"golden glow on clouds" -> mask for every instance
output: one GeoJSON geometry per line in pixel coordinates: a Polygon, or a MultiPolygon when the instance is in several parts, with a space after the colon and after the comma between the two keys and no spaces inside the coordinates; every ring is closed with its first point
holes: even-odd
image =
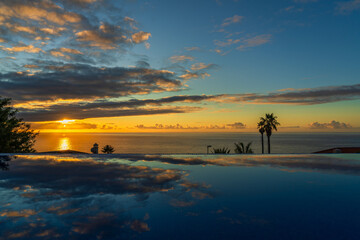
{"type": "Polygon", "coordinates": [[[71,12],[65,12],[67,11],[60,12],[52,11],[55,10],[61,9],[61,7],[48,1],[43,1],[36,4],[38,6],[32,6],[21,4],[17,4],[11,7],[10,6],[2,5],[0,9],[0,22],[13,17],[16,17],[23,20],[32,20],[40,22],[46,20],[53,23],[60,25],[64,25],[68,22],[75,23],[81,21],[81,16],[75,13],[71,12]],[[44,9],[48,7],[50,9],[44,9]]]}
{"type": "Polygon", "coordinates": [[[347,132],[359,132],[360,113],[355,113],[353,110],[357,103],[346,107],[339,103],[332,103],[332,104],[308,106],[298,106],[290,109],[277,105],[266,105],[244,104],[245,105],[233,104],[222,106],[208,104],[206,109],[200,112],[195,112],[183,114],[172,114],[141,116],[113,117],[101,118],[92,118],[80,120],[72,120],[66,119],[50,122],[40,122],[32,123],[33,129],[38,129],[42,132],[258,132],[256,125],[260,116],[267,112],[273,112],[278,116],[281,124],[278,132],[326,132],[330,131],[347,132]],[[323,125],[334,121],[350,125],[353,128],[321,128],[315,129],[309,127],[314,125],[315,121],[323,125]],[[247,127],[235,129],[231,127],[231,124],[242,122],[247,127]],[[339,106],[336,112],[332,111],[334,104],[339,106]],[[155,128],[156,124],[164,126],[155,128]],[[176,128],[177,124],[184,128],[176,128]],[[136,127],[141,125],[146,126],[142,128],[136,127]],[[65,122],[66,127],[63,126],[65,122]]]}
{"type": "Polygon", "coordinates": [[[140,31],[141,32],[134,33],[132,36],[132,38],[133,42],[138,43],[140,43],[146,41],[151,37],[151,33],[140,31]]]}
{"type": "Polygon", "coordinates": [[[0,47],[3,50],[10,52],[21,52],[34,53],[45,52],[42,49],[35,47],[32,45],[26,45],[22,46],[17,46],[9,48],[8,48],[1,46],[0,47]]]}
{"type": "MultiPolygon", "coordinates": [[[[17,108],[36,109],[40,107],[44,108],[59,104],[66,104],[77,103],[85,101],[90,101],[90,99],[55,99],[57,100],[41,101],[29,101],[24,103],[16,104],[12,105],[16,108],[17,108]]],[[[24,66],[29,67],[33,65],[27,66],[26,65],[24,66]]]]}

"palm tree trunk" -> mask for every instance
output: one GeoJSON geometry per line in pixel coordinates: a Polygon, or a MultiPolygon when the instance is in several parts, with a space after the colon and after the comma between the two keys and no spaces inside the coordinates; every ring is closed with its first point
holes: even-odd
{"type": "Polygon", "coordinates": [[[262,154],[264,154],[264,142],[263,133],[261,134],[262,148],[262,154]]]}
{"type": "Polygon", "coordinates": [[[268,136],[268,153],[270,154],[271,153],[270,148],[270,136],[268,136]]]}

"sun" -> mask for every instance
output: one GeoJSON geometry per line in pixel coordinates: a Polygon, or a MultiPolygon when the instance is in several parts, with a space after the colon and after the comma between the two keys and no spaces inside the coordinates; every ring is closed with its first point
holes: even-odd
{"type": "Polygon", "coordinates": [[[65,120],[56,121],[64,125],[65,128],[66,124],[68,124],[73,122],[76,120],[71,120],[63,119],[65,120]]]}

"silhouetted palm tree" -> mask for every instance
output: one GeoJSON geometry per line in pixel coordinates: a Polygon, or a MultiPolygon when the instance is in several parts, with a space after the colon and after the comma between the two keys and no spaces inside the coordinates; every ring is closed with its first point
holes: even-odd
{"type": "Polygon", "coordinates": [[[235,153],[242,154],[251,154],[253,153],[253,149],[252,151],[251,146],[252,142],[248,143],[245,148],[245,145],[241,142],[239,143],[234,143],[236,148],[234,149],[235,153]]]}
{"type": "Polygon", "coordinates": [[[228,147],[225,147],[221,148],[213,148],[213,149],[212,153],[215,154],[228,154],[230,153],[230,149],[226,148],[228,147]]]}
{"type": "Polygon", "coordinates": [[[271,114],[267,114],[266,113],[265,118],[261,118],[261,120],[264,119],[265,121],[264,127],[268,140],[268,151],[269,155],[271,153],[270,148],[270,139],[273,130],[277,131],[277,126],[281,125],[280,124],[277,120],[277,116],[275,116],[272,112],[271,114]]]}
{"type": "Polygon", "coordinates": [[[114,148],[110,145],[107,145],[102,148],[102,152],[108,154],[112,154],[114,152],[114,148]]]}
{"type": "Polygon", "coordinates": [[[265,124],[265,120],[262,116],[260,119],[260,123],[259,121],[257,127],[258,128],[261,135],[262,152],[263,155],[264,153],[264,135],[263,137],[265,130],[264,126],[265,124]]]}

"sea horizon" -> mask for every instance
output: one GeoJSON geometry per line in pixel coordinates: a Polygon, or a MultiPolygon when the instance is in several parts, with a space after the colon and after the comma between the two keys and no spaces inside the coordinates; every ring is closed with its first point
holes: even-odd
{"type": "MultiPolygon", "coordinates": [[[[114,147],[115,153],[134,154],[138,153],[145,154],[185,154],[189,153],[196,154],[207,153],[207,146],[210,145],[209,152],[214,148],[228,147],[234,154],[234,142],[240,142],[247,143],[252,142],[252,148],[255,153],[261,153],[261,135],[258,133],[248,133],[240,132],[236,133],[212,132],[201,133],[197,132],[157,132],[151,133],[147,132],[129,133],[112,133],[108,132],[104,133],[85,133],[73,132],[71,133],[40,133],[35,144],[35,149],[39,152],[66,150],[71,150],[89,153],[94,143],[99,143],[99,149],[106,145],[110,145],[114,147]]],[[[313,133],[287,132],[273,134],[271,137],[271,143],[272,153],[311,153],[331,148],[346,147],[354,147],[360,145],[360,133],[336,132],[319,132],[313,133]]],[[[267,138],[264,134],[264,140],[265,152],[267,152],[267,138]]]]}

